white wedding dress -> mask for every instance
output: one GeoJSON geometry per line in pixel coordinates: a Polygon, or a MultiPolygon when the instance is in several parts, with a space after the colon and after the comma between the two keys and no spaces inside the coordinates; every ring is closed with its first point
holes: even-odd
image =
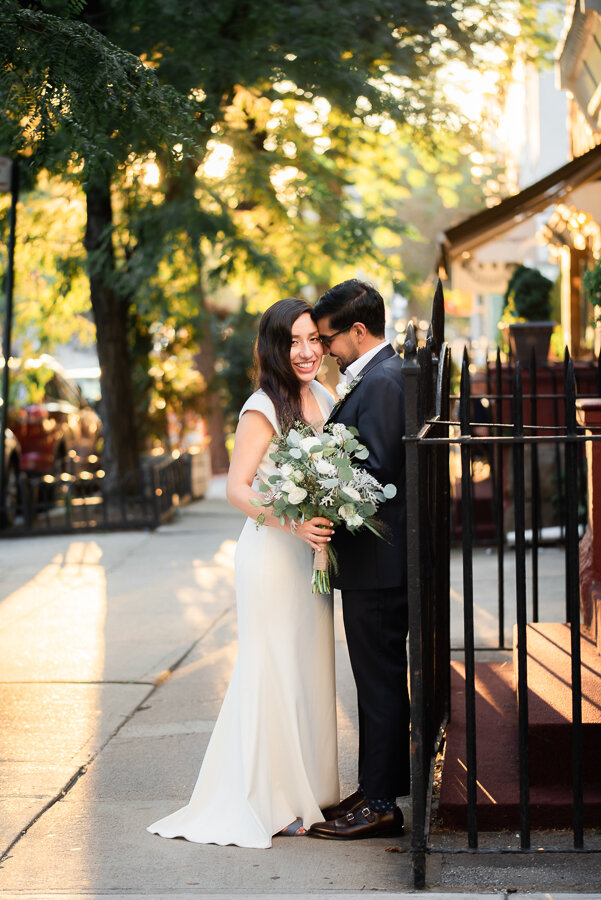
{"type": "MultiPolygon", "coordinates": [[[[339,801],[332,595],[312,594],[311,580],[313,552],[307,543],[288,533],[269,527],[259,527],[248,517],[238,541],[235,562],[239,649],[233,673],[189,805],[149,826],[148,830],[167,838],[183,837],[195,842],[256,848],[270,848],[273,836],[300,817],[305,827],[324,819],[319,809],[339,801]]],[[[273,403],[261,389],[248,398],[239,416],[250,410],[261,411],[280,434],[273,403]]],[[[316,382],[310,384],[325,420],[333,403],[328,391],[316,382]]],[[[256,475],[265,482],[275,468],[268,448],[256,475]]]]}

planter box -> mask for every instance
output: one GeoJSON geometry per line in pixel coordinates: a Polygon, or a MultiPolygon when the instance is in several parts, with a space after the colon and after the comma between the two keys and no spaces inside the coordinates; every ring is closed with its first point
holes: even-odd
{"type": "Polygon", "coordinates": [[[542,321],[540,322],[521,322],[509,323],[507,327],[509,337],[508,341],[513,357],[523,366],[529,366],[532,348],[534,348],[537,362],[546,362],[548,356],[551,336],[555,325],[554,321],[542,321]]]}

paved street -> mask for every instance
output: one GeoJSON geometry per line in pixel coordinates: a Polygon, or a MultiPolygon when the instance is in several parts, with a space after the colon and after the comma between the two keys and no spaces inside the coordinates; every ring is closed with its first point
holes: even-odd
{"type": "MultiPolygon", "coordinates": [[[[353,843],[277,838],[271,851],[260,851],[163,840],[146,832],[145,826],[184,803],[190,794],[237,654],[232,560],[242,517],[223,501],[223,483],[215,480],[209,497],[182,510],[177,520],[153,533],[126,533],[0,541],[0,761],[0,851],[5,854],[0,869],[0,893],[6,898],[130,897],[159,898],[198,896],[343,896],[348,900],[373,890],[383,897],[412,889],[408,835],[389,853],[390,841],[375,839],[353,843]]],[[[523,861],[519,877],[506,857],[484,884],[469,859],[437,855],[428,862],[431,888],[447,891],[521,889],[595,890],[601,881],[590,869],[574,870],[574,860],[558,861],[550,877],[538,861],[523,861]]],[[[354,691],[337,604],[337,651],[341,779],[343,793],[355,788],[356,729],[354,691]]],[[[479,553],[479,574],[486,589],[478,594],[480,642],[489,641],[494,594],[490,588],[492,556],[479,553]]],[[[454,585],[453,614],[461,610],[461,587],[454,585]]],[[[557,582],[550,553],[545,575],[557,582]]]]}

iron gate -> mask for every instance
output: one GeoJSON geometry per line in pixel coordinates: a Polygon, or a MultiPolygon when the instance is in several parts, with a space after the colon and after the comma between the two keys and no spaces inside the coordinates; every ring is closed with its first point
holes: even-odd
{"type": "MultiPolygon", "coordinates": [[[[464,610],[463,633],[465,670],[466,844],[456,852],[480,853],[476,795],[478,775],[475,669],[473,553],[474,536],[473,459],[478,454],[487,453],[493,486],[492,505],[497,551],[499,649],[504,649],[504,559],[507,552],[506,517],[507,477],[510,472],[514,533],[517,650],[516,654],[519,751],[519,845],[514,852],[531,851],[527,665],[527,626],[539,620],[538,555],[544,524],[541,514],[540,454],[549,450],[557,468],[557,540],[565,551],[565,622],[570,624],[572,727],[572,840],[564,850],[585,851],[583,808],[583,759],[581,689],[581,640],[579,587],[579,519],[586,501],[585,443],[601,440],[601,435],[584,434],[576,419],[576,380],[573,362],[566,351],[563,385],[544,399],[536,392],[537,364],[533,357],[528,371],[529,392],[524,391],[524,373],[519,363],[511,367],[511,391],[504,387],[499,354],[495,365],[496,394],[489,371],[486,398],[491,414],[489,421],[474,421],[469,358],[464,352],[456,416],[452,415],[451,353],[444,341],[444,298],[439,281],[426,346],[419,348],[411,325],[405,343],[404,363],[406,402],[406,467],[410,648],[412,791],[412,846],[414,886],[425,888],[427,854],[438,851],[429,838],[434,766],[451,714],[450,613],[451,497],[448,454],[453,447],[460,457],[461,489],[460,520],[464,610]],[[551,424],[541,424],[537,418],[541,399],[549,400],[561,412],[551,424]],[[530,548],[532,578],[529,591],[526,573],[527,544],[530,548]],[[526,522],[526,491],[531,514],[526,522]],[[528,592],[533,603],[528,617],[528,592]]],[[[491,849],[490,843],[485,851],[507,852],[506,845],[491,849]]]]}

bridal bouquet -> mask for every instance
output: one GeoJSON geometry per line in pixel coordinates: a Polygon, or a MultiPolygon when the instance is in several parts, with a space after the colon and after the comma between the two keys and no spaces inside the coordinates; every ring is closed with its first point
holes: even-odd
{"type": "MultiPolygon", "coordinates": [[[[298,423],[286,435],[273,440],[274,450],[270,455],[277,465],[277,473],[269,477],[269,484],[259,485],[264,498],[251,500],[254,506],[271,507],[283,525],[286,517],[293,523],[320,516],[325,517],[336,526],[344,526],[353,533],[364,526],[382,538],[384,528],[375,518],[379,504],[396,496],[396,487],[390,483],[384,486],[356,462],[367,459],[369,452],[359,441],[357,429],[339,423],[326,425],[322,434],[317,434],[308,426],[298,423]]],[[[330,592],[329,561],[337,571],[336,557],[332,548],[329,544],[326,552],[316,553],[312,583],[314,593],[326,593],[330,592]]],[[[264,523],[266,516],[262,512],[257,519],[257,528],[264,523]]]]}

